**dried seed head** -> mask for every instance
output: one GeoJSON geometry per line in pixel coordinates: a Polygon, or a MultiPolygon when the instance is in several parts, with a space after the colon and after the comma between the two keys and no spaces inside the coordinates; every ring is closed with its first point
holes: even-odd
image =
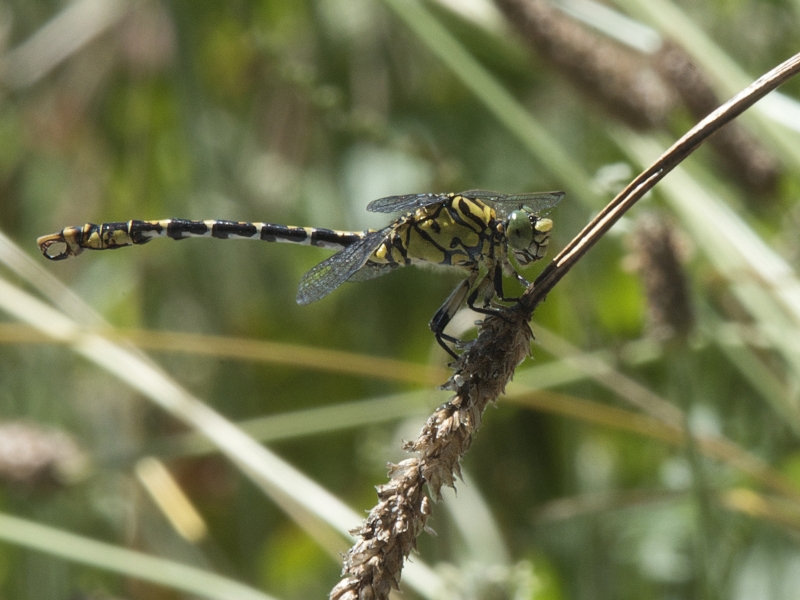
{"type": "Polygon", "coordinates": [[[630,239],[631,256],[628,261],[629,266],[639,274],[643,283],[648,303],[648,328],[651,335],[659,339],[685,338],[691,331],[694,325],[694,314],[690,303],[688,282],[682,266],[683,258],[686,254],[686,244],[682,242],[676,230],[662,218],[653,213],[642,215],[637,221],[635,229],[630,239]]]}
{"type": "Polygon", "coordinates": [[[404,445],[405,450],[416,452],[417,456],[389,466],[390,481],[378,487],[378,504],[372,509],[364,523],[352,533],[360,538],[345,556],[342,578],[330,595],[331,600],[387,599],[391,589],[397,589],[404,560],[415,547],[417,537],[426,527],[427,519],[431,512],[431,501],[424,490],[426,484],[432,499],[439,500],[443,486],[452,486],[460,472],[460,463],[481,423],[483,412],[488,403],[496,400],[513,374],[515,368],[529,353],[532,334],[527,322],[528,315],[515,306],[504,310],[502,318],[491,316],[482,323],[480,334],[458,361],[458,370],[446,386],[457,394],[432,414],[415,441],[404,445]]]}
{"type": "MultiPolygon", "coordinates": [[[[767,195],[775,189],[780,171],[780,165],[775,155],[737,122],[728,124],[709,138],[709,144],[715,149],[728,172],[751,191],[767,195]]],[[[700,120],[718,107],[721,103],[713,88],[710,78],[701,68],[693,63],[691,57],[680,47],[673,43],[666,42],[654,57],[653,64],[662,77],[672,86],[686,106],[694,119],[700,120]]]]}
{"type": "Polygon", "coordinates": [[[676,100],[672,91],[649,65],[645,57],[593,32],[586,27],[570,18],[544,0],[498,0],[497,4],[524,39],[535,51],[588,97],[601,103],[605,109],[635,128],[648,128],[664,123],[676,100]]]}
{"type": "Polygon", "coordinates": [[[60,430],[43,428],[33,423],[19,422],[7,422],[0,425],[0,480],[8,486],[29,493],[45,493],[71,483],[82,475],[87,465],[87,458],[71,436],[60,430]]]}

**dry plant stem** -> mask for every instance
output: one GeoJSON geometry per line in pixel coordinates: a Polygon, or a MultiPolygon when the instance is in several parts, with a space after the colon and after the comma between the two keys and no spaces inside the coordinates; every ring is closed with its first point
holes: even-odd
{"type": "Polygon", "coordinates": [[[427,421],[416,441],[405,444],[405,448],[417,455],[390,467],[390,482],[378,488],[379,504],[373,508],[363,525],[353,532],[359,539],[345,557],[342,581],[332,590],[330,597],[337,600],[386,599],[392,587],[397,589],[404,560],[416,546],[416,538],[425,527],[430,510],[430,501],[424,490],[426,483],[432,498],[439,500],[443,484],[452,487],[460,471],[460,463],[481,423],[484,409],[501,394],[517,366],[529,354],[532,335],[524,311],[510,306],[501,317],[488,317],[481,326],[481,333],[459,359],[456,372],[445,386],[457,394],[435,411],[427,421]]]}
{"type": "Polygon", "coordinates": [[[548,0],[498,0],[494,2],[504,14],[508,22],[522,37],[525,42],[555,71],[567,80],[590,101],[600,104],[604,109],[634,128],[649,129],[665,122],[677,99],[671,88],[648,63],[648,58],[606,37],[568,16],[548,0]]]}
{"type": "Polygon", "coordinates": [[[646,193],[715,132],[739,115],[760,99],[800,71],[800,54],[797,54],[758,79],[752,84],[710,114],[689,131],[648,168],[637,177],[600,212],[554,259],[526,291],[520,302],[531,315],[538,304],[542,302],[555,285],[600,238],[646,193]]]}
{"type": "Polygon", "coordinates": [[[460,471],[460,463],[480,425],[485,407],[502,393],[518,365],[529,353],[532,336],[528,323],[535,308],[566,273],[632,205],[715,131],[740,114],[763,96],[800,70],[800,53],[761,78],[698,124],[624,190],[563,250],[528,289],[518,304],[504,309],[500,315],[487,317],[481,326],[479,336],[464,352],[455,366],[455,373],[445,386],[457,394],[432,414],[416,441],[405,445],[417,455],[390,467],[390,481],[378,488],[379,504],[373,508],[363,525],[353,532],[358,539],[345,558],[342,579],[330,593],[331,600],[385,600],[392,589],[398,589],[403,562],[415,547],[417,537],[425,527],[431,507],[423,486],[427,484],[432,498],[439,499],[442,485],[452,486],[460,471]]]}

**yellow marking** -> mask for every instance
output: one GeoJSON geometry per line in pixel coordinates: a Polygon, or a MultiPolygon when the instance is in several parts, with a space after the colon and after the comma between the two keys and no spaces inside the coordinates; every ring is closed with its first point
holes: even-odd
{"type": "MultiPolygon", "coordinates": [[[[461,205],[466,204],[468,210],[470,214],[476,217],[486,224],[495,216],[494,210],[488,205],[483,203],[479,203],[469,199],[465,199],[458,208],[463,215],[463,211],[461,205]]],[[[468,216],[464,214],[465,220],[469,220],[468,216]]]]}
{"type": "Polygon", "coordinates": [[[114,230],[108,238],[106,245],[110,247],[116,247],[128,245],[130,244],[130,238],[126,230],[114,230]]]}
{"type": "Polygon", "coordinates": [[[89,237],[86,241],[86,243],[82,246],[94,249],[103,249],[106,245],[105,241],[99,231],[95,230],[89,237]]]}
{"type": "MultiPolygon", "coordinates": [[[[440,264],[445,261],[445,254],[434,245],[422,237],[412,229],[410,235],[407,246],[407,252],[409,259],[414,260],[440,264]]],[[[444,241],[445,247],[449,247],[449,241],[446,235],[441,237],[427,228],[429,233],[441,246],[444,241]]]]}
{"type": "Polygon", "coordinates": [[[466,263],[471,262],[469,256],[461,254],[451,255],[451,264],[454,266],[460,266],[466,263]]]}
{"type": "Polygon", "coordinates": [[[388,262],[387,257],[387,250],[388,252],[387,244],[384,243],[375,251],[371,258],[375,262],[380,262],[384,263],[388,262]]]}
{"type": "Polygon", "coordinates": [[[547,233],[551,231],[553,226],[553,221],[548,218],[542,218],[535,224],[535,230],[543,233],[547,233]]]}
{"type": "MultiPolygon", "coordinates": [[[[75,227],[70,227],[69,229],[64,231],[64,238],[65,242],[71,246],[79,246],[78,239],[81,235],[82,229],[75,227]]],[[[56,235],[53,237],[57,237],[57,233],[56,235]]]]}

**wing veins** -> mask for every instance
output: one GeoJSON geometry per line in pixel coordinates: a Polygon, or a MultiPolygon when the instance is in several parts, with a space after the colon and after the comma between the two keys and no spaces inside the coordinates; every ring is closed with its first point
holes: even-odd
{"type": "Polygon", "coordinates": [[[510,211],[524,205],[530,207],[534,212],[551,208],[557,205],[564,198],[564,192],[560,191],[529,193],[530,194],[507,195],[495,191],[473,189],[455,194],[438,193],[425,193],[386,197],[371,202],[367,207],[367,211],[385,213],[402,212],[444,202],[455,196],[461,196],[471,199],[484,200],[503,211],[510,211]]]}
{"type": "Polygon", "coordinates": [[[373,253],[381,244],[392,227],[388,227],[381,230],[370,232],[363,238],[323,261],[304,274],[301,280],[296,299],[299,305],[304,305],[319,300],[333,291],[345,282],[365,264],[373,253]]]}
{"type": "Polygon", "coordinates": [[[406,211],[446,201],[449,197],[449,194],[443,193],[422,193],[420,194],[415,194],[396,196],[392,196],[378,199],[372,202],[367,206],[367,210],[371,212],[389,213],[406,211]]]}

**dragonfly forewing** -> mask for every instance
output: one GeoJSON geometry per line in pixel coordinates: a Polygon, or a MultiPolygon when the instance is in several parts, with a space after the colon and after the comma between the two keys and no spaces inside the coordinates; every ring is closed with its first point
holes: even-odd
{"type": "Polygon", "coordinates": [[[372,202],[367,206],[367,210],[371,212],[389,213],[400,212],[407,212],[422,207],[447,201],[452,195],[444,193],[423,193],[419,194],[415,194],[396,196],[392,196],[378,199],[372,202]]]}
{"type": "Polygon", "coordinates": [[[372,202],[366,207],[369,211],[382,213],[405,212],[447,201],[457,196],[484,201],[496,207],[501,215],[524,206],[530,208],[534,213],[554,207],[564,198],[564,192],[559,191],[512,195],[507,195],[493,191],[476,189],[457,193],[443,194],[425,193],[385,197],[372,202]]]}
{"type": "Polygon", "coordinates": [[[560,191],[529,193],[529,194],[506,195],[495,192],[484,190],[469,190],[458,194],[471,199],[475,199],[487,202],[494,206],[497,210],[499,214],[504,215],[523,206],[529,208],[534,214],[555,207],[563,198],[565,193],[560,191]]]}

